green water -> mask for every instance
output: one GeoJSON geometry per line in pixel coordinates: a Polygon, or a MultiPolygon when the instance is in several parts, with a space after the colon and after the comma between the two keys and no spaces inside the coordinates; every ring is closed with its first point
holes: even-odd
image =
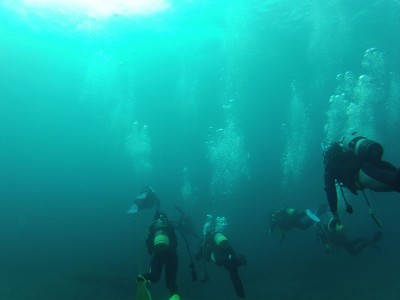
{"type": "MultiPolygon", "coordinates": [[[[0,10],[0,226],[0,299],[134,299],[136,274],[148,268],[149,258],[144,250],[144,234],[153,212],[148,210],[134,217],[126,213],[143,185],[153,185],[171,219],[179,217],[173,205],[178,205],[191,215],[200,233],[204,215],[211,211],[228,217],[232,242],[239,253],[244,253],[249,263],[240,272],[248,299],[396,299],[400,295],[398,278],[398,224],[395,212],[399,207],[397,194],[378,195],[374,208],[386,226],[380,252],[369,248],[357,258],[346,257],[346,253],[328,256],[316,242],[312,231],[293,233],[285,246],[266,234],[267,213],[283,204],[312,209],[324,200],[321,145],[340,137],[348,130],[356,129],[385,144],[385,157],[399,167],[400,56],[400,3],[394,0],[263,1],[259,0],[234,1],[181,0],[170,2],[170,8],[147,16],[115,13],[107,18],[88,16],[83,10],[70,14],[44,7],[24,6],[22,1],[1,1],[0,10]]],[[[211,282],[206,286],[190,281],[185,248],[180,240],[180,268],[177,281],[184,300],[235,298],[226,270],[210,268],[211,282]]],[[[353,199],[356,215],[344,219],[352,236],[370,235],[375,229],[368,217],[364,203],[353,199]]],[[[153,286],[154,299],[167,298],[164,280],[153,286]]],[[[195,252],[199,241],[191,238],[190,245],[195,252]]]]}

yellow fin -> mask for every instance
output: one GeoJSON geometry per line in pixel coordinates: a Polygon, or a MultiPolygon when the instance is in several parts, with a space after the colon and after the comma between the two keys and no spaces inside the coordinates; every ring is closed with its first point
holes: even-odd
{"type": "Polygon", "coordinates": [[[152,300],[152,298],[149,289],[148,291],[146,280],[144,280],[144,278],[140,276],[142,280],[137,280],[137,285],[136,300],[152,300]]]}

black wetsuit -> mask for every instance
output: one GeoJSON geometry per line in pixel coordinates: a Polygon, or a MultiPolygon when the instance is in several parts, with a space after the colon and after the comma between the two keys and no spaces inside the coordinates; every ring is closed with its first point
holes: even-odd
{"type": "Polygon", "coordinates": [[[238,273],[238,267],[243,264],[237,256],[227,240],[220,243],[218,247],[214,240],[214,237],[217,232],[210,232],[207,236],[203,242],[196,256],[197,261],[202,258],[206,259],[208,262],[212,262],[219,266],[224,266],[229,274],[235,289],[237,296],[244,299],[245,295],[243,285],[238,273]]]}
{"type": "Polygon", "coordinates": [[[325,167],[324,171],[325,187],[327,198],[331,212],[337,212],[337,197],[335,181],[349,189],[352,193],[357,194],[357,189],[361,189],[363,187],[357,185],[359,182],[359,171],[361,170],[370,177],[392,188],[396,191],[400,192],[400,173],[398,169],[388,162],[382,160],[368,161],[363,161],[357,157],[353,152],[345,152],[339,144],[340,143],[332,143],[324,153],[324,163],[325,167]]]}
{"type": "Polygon", "coordinates": [[[147,187],[142,190],[142,191],[136,198],[134,202],[138,207],[138,209],[142,209],[151,208],[156,205],[157,210],[160,206],[160,201],[159,199],[152,189],[148,187],[147,187]]]}
{"type": "Polygon", "coordinates": [[[158,282],[161,276],[163,266],[165,266],[165,271],[166,285],[172,295],[178,293],[178,289],[175,281],[177,273],[178,268],[177,245],[177,239],[174,227],[170,224],[165,228],[168,234],[169,240],[169,245],[168,249],[161,251],[156,251],[154,245],[155,231],[155,221],[149,228],[149,233],[146,241],[148,253],[152,255],[150,272],[143,275],[143,277],[153,283],[158,282]]]}
{"type": "Polygon", "coordinates": [[[309,228],[314,222],[309,218],[304,221],[306,215],[305,211],[301,211],[295,210],[291,215],[288,211],[288,208],[283,207],[277,211],[271,214],[270,227],[270,233],[277,227],[284,231],[288,231],[294,228],[296,228],[304,230],[309,228]]]}
{"type": "Polygon", "coordinates": [[[360,253],[367,247],[373,245],[373,243],[378,241],[382,235],[380,231],[376,232],[371,240],[365,237],[361,237],[351,240],[342,232],[333,232],[328,229],[328,224],[321,224],[316,226],[316,231],[319,242],[326,246],[327,250],[331,251],[339,247],[343,247],[352,257],[360,253]]]}

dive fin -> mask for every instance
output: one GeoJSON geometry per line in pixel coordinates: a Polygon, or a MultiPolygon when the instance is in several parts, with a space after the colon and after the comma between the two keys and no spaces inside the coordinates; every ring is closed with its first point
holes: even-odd
{"type": "Polygon", "coordinates": [[[152,300],[152,298],[150,292],[147,287],[147,283],[145,278],[144,277],[139,275],[137,278],[137,285],[136,300],[152,300]]]}
{"type": "Polygon", "coordinates": [[[308,209],[306,209],[305,212],[308,217],[314,222],[316,223],[320,223],[321,221],[319,217],[315,214],[313,213],[308,209]]]}

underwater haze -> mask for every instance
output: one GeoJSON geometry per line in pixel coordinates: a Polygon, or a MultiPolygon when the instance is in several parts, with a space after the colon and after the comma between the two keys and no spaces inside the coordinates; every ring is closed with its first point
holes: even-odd
{"type": "MultiPolygon", "coordinates": [[[[325,201],[322,148],[354,130],[385,145],[384,158],[400,167],[400,0],[228,0],[68,1],[2,0],[0,6],[0,299],[136,299],[136,275],[148,270],[150,258],[145,248],[146,231],[155,210],[144,210],[135,216],[126,213],[144,185],[153,187],[170,219],[178,220],[177,206],[190,215],[200,235],[206,213],[227,217],[227,234],[236,251],[246,256],[247,264],[239,269],[247,299],[295,300],[310,299],[370,299],[389,300],[400,299],[399,219],[400,198],[398,193],[375,194],[372,206],[383,223],[383,237],[378,249],[370,247],[354,258],[343,251],[329,255],[317,241],[313,230],[288,232],[286,243],[279,243],[278,235],[268,235],[270,213],[283,205],[312,210],[325,201]]],[[[177,281],[182,299],[198,300],[237,299],[225,269],[209,266],[210,283],[191,282],[188,255],[183,239],[178,235],[179,271],[177,281]]],[[[355,211],[351,217],[341,213],[349,237],[370,236],[377,228],[368,215],[368,207],[360,196],[350,199],[355,211]]],[[[169,299],[163,278],[151,287],[153,299],[169,299]]],[[[198,238],[188,237],[190,250],[195,253],[200,242],[198,238]]],[[[201,274],[204,264],[196,262],[197,272],[201,274]]]]}

